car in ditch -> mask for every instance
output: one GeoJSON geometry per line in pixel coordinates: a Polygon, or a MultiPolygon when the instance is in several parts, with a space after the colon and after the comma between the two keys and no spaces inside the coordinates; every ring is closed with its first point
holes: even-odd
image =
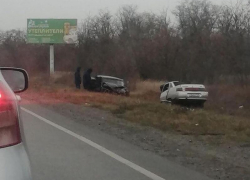
{"type": "Polygon", "coordinates": [[[28,159],[27,150],[24,134],[22,117],[20,115],[20,108],[19,101],[21,100],[20,96],[15,94],[25,91],[28,87],[28,76],[25,70],[14,68],[0,68],[0,168],[0,180],[32,180],[31,174],[29,158],[28,159]]]}
{"type": "Polygon", "coordinates": [[[115,94],[128,96],[129,95],[129,91],[128,90],[125,86],[124,80],[116,77],[101,75],[97,75],[96,77],[92,77],[91,80],[91,86],[93,91],[109,93],[113,93],[115,94]]]}
{"type": "Polygon", "coordinates": [[[208,97],[208,93],[204,85],[200,84],[187,84],[181,83],[178,81],[173,81],[171,82],[167,82],[161,85],[160,88],[161,93],[160,97],[160,101],[162,102],[179,103],[183,103],[189,105],[196,105],[202,107],[203,107],[205,102],[206,102],[208,97]]]}

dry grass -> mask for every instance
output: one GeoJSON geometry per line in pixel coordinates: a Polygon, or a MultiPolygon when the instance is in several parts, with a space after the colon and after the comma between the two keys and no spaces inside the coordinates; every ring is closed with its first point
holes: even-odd
{"type": "Polygon", "coordinates": [[[209,98],[207,103],[206,104],[206,109],[208,110],[212,110],[220,113],[232,115],[245,117],[250,119],[250,86],[246,86],[226,85],[214,85],[208,87],[209,94],[209,98]]]}
{"type": "Polygon", "coordinates": [[[210,87],[210,100],[206,105],[206,109],[188,109],[183,107],[160,104],[159,99],[160,92],[159,87],[163,82],[146,81],[138,82],[135,91],[131,92],[131,96],[127,97],[83,91],[72,88],[72,74],[63,74],[63,75],[49,79],[44,80],[44,78],[35,79],[31,79],[31,87],[26,96],[33,96],[35,100],[38,95],[43,101],[47,99],[49,103],[63,103],[68,102],[78,104],[91,106],[109,110],[117,116],[136,123],[146,126],[151,126],[159,129],[163,131],[168,131],[177,132],[186,135],[201,135],[214,136],[229,140],[249,141],[250,135],[250,119],[246,115],[240,116],[240,111],[244,111],[237,106],[246,102],[246,111],[249,106],[247,99],[249,96],[248,89],[234,89],[234,91],[228,91],[224,93],[223,89],[227,87],[210,87]],[[227,107],[232,109],[236,112],[234,116],[226,112],[227,107]],[[224,108],[222,114],[218,109],[222,104],[224,108]],[[236,103],[237,105],[232,106],[232,103],[236,103]],[[230,98],[235,98],[238,100],[230,99],[230,98]],[[230,103],[230,106],[226,106],[230,103]]]}
{"type": "Polygon", "coordinates": [[[145,93],[150,91],[153,92],[159,93],[160,89],[160,85],[161,85],[165,82],[161,81],[158,81],[149,80],[145,81],[138,81],[136,85],[136,89],[135,89],[134,93],[139,94],[145,94],[145,93]]]}
{"type": "Polygon", "coordinates": [[[159,102],[159,98],[160,86],[161,85],[165,82],[159,81],[155,81],[149,80],[147,81],[137,81],[136,86],[136,87],[130,94],[131,97],[134,98],[141,100],[151,101],[155,102],[159,102]]]}
{"type": "Polygon", "coordinates": [[[227,115],[218,114],[203,110],[199,109],[192,110],[185,108],[181,107],[162,104],[150,103],[143,102],[143,103],[133,105],[125,104],[120,104],[118,109],[112,112],[130,121],[138,123],[147,126],[152,126],[156,128],[160,129],[164,131],[173,131],[178,132],[184,135],[199,135],[218,136],[222,137],[226,139],[232,139],[245,141],[249,140],[250,136],[250,123],[248,119],[242,118],[237,118],[227,115]]]}

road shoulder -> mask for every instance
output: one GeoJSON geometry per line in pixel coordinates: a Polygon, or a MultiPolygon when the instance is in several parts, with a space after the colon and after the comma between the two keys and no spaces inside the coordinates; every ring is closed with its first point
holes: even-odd
{"type": "MultiPolygon", "coordinates": [[[[96,142],[101,141],[100,144],[105,141],[104,147],[107,146],[119,149],[119,148],[115,147],[113,142],[108,140],[114,137],[122,142],[126,142],[126,146],[120,147],[122,150],[130,144],[141,150],[150,153],[150,157],[153,155],[166,159],[211,177],[215,179],[227,179],[231,180],[242,179],[249,179],[250,175],[249,170],[249,162],[243,161],[238,153],[244,154],[248,159],[249,155],[249,147],[236,147],[230,145],[227,147],[213,147],[198,140],[194,137],[186,136],[182,136],[170,133],[166,133],[147,127],[142,127],[137,125],[115,117],[111,113],[94,108],[84,106],[69,104],[43,104],[42,106],[67,118],[67,126],[78,124],[76,131],[79,132],[84,131],[85,135],[94,134],[90,132],[95,132],[95,134],[103,134],[94,140],[96,142]],[[100,141],[100,138],[105,134],[111,138],[100,141]],[[234,160],[240,158],[238,161],[234,160]],[[231,156],[237,154],[237,156],[231,156]]],[[[154,171],[158,171],[156,170],[163,166],[159,166],[158,168],[154,168],[154,171]]],[[[128,157],[133,159],[135,157],[128,157]]],[[[92,137],[94,136],[90,135],[88,136],[92,137]]]]}

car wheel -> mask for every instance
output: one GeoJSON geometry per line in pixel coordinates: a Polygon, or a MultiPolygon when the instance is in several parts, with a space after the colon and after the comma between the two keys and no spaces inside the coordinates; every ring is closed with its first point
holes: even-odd
{"type": "Polygon", "coordinates": [[[167,103],[173,103],[173,100],[170,98],[168,98],[167,101],[167,103]]]}

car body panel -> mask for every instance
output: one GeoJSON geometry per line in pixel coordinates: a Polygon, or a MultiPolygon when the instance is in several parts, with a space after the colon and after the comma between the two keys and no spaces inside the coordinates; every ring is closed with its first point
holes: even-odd
{"type": "Polygon", "coordinates": [[[103,75],[97,75],[96,77],[106,78],[111,79],[119,80],[123,81],[124,80],[116,77],[115,77],[103,75]]]}
{"type": "Polygon", "coordinates": [[[178,96],[175,94],[176,90],[176,89],[173,83],[170,83],[169,90],[168,91],[167,100],[172,99],[174,99],[178,96]]]}
{"type": "Polygon", "coordinates": [[[191,99],[196,100],[204,100],[206,101],[208,96],[208,92],[198,92],[196,93],[189,91],[185,92],[179,92],[176,94],[175,99],[188,99],[193,100],[191,99]]]}
{"type": "Polygon", "coordinates": [[[7,147],[1,148],[0,149],[0,180],[32,180],[30,165],[26,145],[23,127],[23,123],[20,114],[20,108],[19,101],[21,100],[20,96],[16,95],[15,94],[4,79],[0,71],[0,81],[3,88],[2,91],[3,91],[7,94],[9,99],[13,101],[16,111],[18,119],[20,132],[21,134],[21,141],[19,144],[7,147]]]}
{"type": "Polygon", "coordinates": [[[162,93],[161,94],[160,99],[163,103],[163,101],[167,101],[167,97],[169,90],[168,92],[168,86],[167,88],[165,87],[170,85],[168,84],[170,83],[166,83],[163,87],[162,93]]]}
{"type": "Polygon", "coordinates": [[[29,159],[27,155],[27,153],[25,147],[23,143],[20,143],[20,144],[13,146],[5,148],[1,148],[0,151],[0,179],[3,180],[30,180],[32,179],[31,174],[29,159]]]}

